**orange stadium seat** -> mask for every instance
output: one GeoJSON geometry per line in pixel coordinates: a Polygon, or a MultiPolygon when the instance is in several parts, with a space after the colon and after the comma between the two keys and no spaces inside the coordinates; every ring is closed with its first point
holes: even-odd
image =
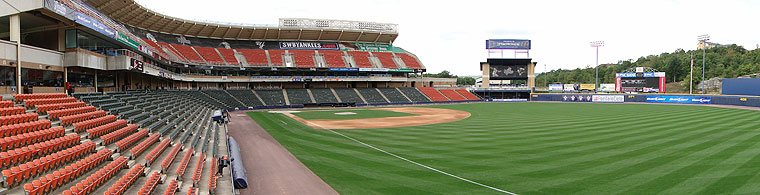
{"type": "Polygon", "coordinates": [[[165,48],[174,55],[178,57],[180,61],[189,61],[186,58],[179,54],[181,53],[178,51],[168,43],[158,42],[156,42],[156,43],[164,48],[165,48]]]}
{"type": "MultiPolygon", "coordinates": [[[[70,165],[60,169],[58,171],[60,175],[57,177],[53,174],[49,174],[38,179],[32,182],[32,185],[25,185],[24,188],[25,194],[30,195],[44,194],[54,190],[61,184],[68,183],[71,179],[76,178],[104,162],[111,157],[112,152],[109,150],[101,150],[96,153],[88,156],[70,165]]],[[[83,189],[87,187],[80,183],[70,189],[76,189],[73,194],[84,193],[83,189]]],[[[120,157],[121,160],[113,161],[112,163],[119,161],[125,165],[127,161],[122,157],[120,157]]],[[[52,167],[60,166],[59,164],[52,167]]]]}
{"type": "Polygon", "coordinates": [[[81,113],[79,114],[60,117],[61,125],[67,126],[68,125],[79,122],[91,119],[96,118],[102,117],[106,115],[106,112],[102,110],[96,110],[98,111],[93,111],[85,113],[81,113]]]}
{"type": "MultiPolygon", "coordinates": [[[[23,179],[27,179],[36,176],[36,175],[47,171],[53,168],[64,164],[70,161],[81,158],[82,156],[95,150],[95,143],[88,141],[70,148],[63,150],[57,152],[28,162],[22,166],[21,165],[14,167],[2,171],[4,184],[6,188],[18,184],[23,179]],[[13,170],[20,170],[15,175],[13,170]],[[22,174],[25,178],[20,178],[22,174]]],[[[77,139],[75,140],[78,142],[78,136],[74,135],[77,139]]],[[[66,171],[64,168],[64,174],[66,171]]]]}
{"type": "Polygon", "coordinates": [[[74,102],[64,103],[52,104],[40,105],[36,106],[37,110],[37,113],[43,114],[47,112],[48,111],[63,109],[70,108],[76,108],[86,106],[86,104],[87,103],[79,101],[81,102],[74,102]]]}
{"type": "Polygon", "coordinates": [[[101,136],[102,135],[109,133],[126,126],[127,125],[127,121],[122,119],[121,120],[117,120],[113,122],[109,123],[90,129],[87,130],[89,139],[93,139],[101,136]]]}
{"type": "Polygon", "coordinates": [[[325,60],[325,61],[330,68],[346,68],[346,66],[345,61],[344,61],[342,56],[343,52],[341,51],[331,51],[327,50],[329,51],[319,51],[320,54],[324,56],[325,60]]]}
{"type": "Polygon", "coordinates": [[[176,180],[172,179],[169,183],[169,185],[165,191],[164,191],[163,195],[171,195],[175,194],[178,189],[178,182],[176,180]]]}
{"type": "Polygon", "coordinates": [[[373,67],[369,59],[369,54],[368,52],[360,51],[347,51],[347,53],[351,55],[359,68],[371,68],[373,67]]]}
{"type": "Polygon", "coordinates": [[[110,144],[119,140],[120,139],[125,137],[129,135],[133,132],[137,130],[139,126],[135,124],[129,124],[127,126],[107,134],[100,137],[103,141],[102,144],[105,145],[110,144]]]}
{"type": "Polygon", "coordinates": [[[373,55],[377,56],[379,60],[382,64],[384,68],[398,68],[398,67],[394,61],[393,58],[394,57],[392,53],[386,52],[373,52],[373,55]]]}
{"type": "Polygon", "coordinates": [[[37,113],[25,113],[21,114],[4,116],[0,116],[0,125],[10,125],[24,123],[28,122],[37,121],[38,117],[39,117],[37,113]]]}
{"type": "Polygon", "coordinates": [[[75,194],[89,194],[96,190],[99,186],[112,177],[122,169],[127,166],[128,160],[123,157],[119,157],[96,172],[87,177],[81,181],[75,186],[73,186],[77,188],[70,188],[68,193],[75,194]]]}
{"type": "Polygon", "coordinates": [[[144,140],[133,148],[131,150],[130,148],[131,157],[130,155],[131,159],[132,159],[138,156],[154,143],[160,138],[160,135],[158,134],[154,134],[144,140]]]}
{"type": "Polygon", "coordinates": [[[177,175],[181,178],[183,176],[186,169],[192,156],[193,150],[192,148],[189,148],[185,153],[181,161],[179,166],[176,170],[177,175]]]}
{"type": "Polygon", "coordinates": [[[57,98],[61,98],[66,97],[68,96],[64,93],[43,93],[39,94],[13,94],[14,101],[17,102],[21,102],[27,100],[38,99],[57,98]]]}
{"type": "Polygon", "coordinates": [[[467,99],[455,91],[451,89],[441,89],[440,92],[451,100],[454,101],[458,101],[467,100],[467,99]]]}
{"type": "Polygon", "coordinates": [[[202,173],[206,158],[206,154],[205,154],[202,152],[201,152],[198,159],[195,170],[193,173],[192,179],[193,181],[194,186],[197,186],[199,181],[201,180],[202,173]]]}
{"type": "Polygon", "coordinates": [[[206,62],[213,64],[225,64],[225,62],[220,55],[216,50],[215,48],[201,47],[194,47],[199,54],[206,60],[206,62]]]}
{"type": "Polygon", "coordinates": [[[457,89],[456,91],[469,100],[478,100],[481,98],[479,98],[475,95],[468,91],[464,89],[457,89]]]}
{"type": "Polygon", "coordinates": [[[268,50],[269,54],[269,57],[273,66],[283,66],[283,60],[282,56],[285,52],[285,50],[268,50]]]}
{"type": "Polygon", "coordinates": [[[449,99],[447,98],[437,90],[435,88],[431,87],[418,87],[418,88],[421,92],[427,96],[433,101],[449,101],[449,99]]]}
{"type": "Polygon", "coordinates": [[[0,149],[4,151],[21,147],[53,139],[59,137],[63,136],[65,133],[65,128],[58,126],[49,129],[20,134],[7,137],[4,137],[0,142],[0,149]]]}
{"type": "Polygon", "coordinates": [[[119,195],[124,194],[124,193],[139,177],[143,172],[145,167],[139,164],[138,164],[131,168],[128,173],[123,176],[104,193],[104,195],[119,195]]]}
{"type": "Polygon", "coordinates": [[[14,103],[13,101],[4,100],[0,100],[0,108],[4,108],[11,107],[15,104],[14,103]]]}
{"type": "Polygon", "coordinates": [[[73,125],[75,128],[76,132],[82,132],[88,129],[90,129],[98,126],[116,121],[117,117],[114,115],[108,115],[100,117],[97,118],[89,119],[79,122],[74,123],[73,125]]]}
{"type": "Polygon", "coordinates": [[[50,119],[59,119],[60,117],[73,115],[78,114],[95,111],[97,109],[93,106],[84,106],[86,107],[71,108],[56,110],[48,111],[47,113],[50,119]]]}
{"type": "Polygon", "coordinates": [[[147,195],[152,194],[152,193],[159,181],[161,177],[161,174],[158,172],[152,172],[154,173],[150,175],[147,180],[138,192],[137,194],[140,195],[147,195]]]}
{"type": "Polygon", "coordinates": [[[152,164],[155,159],[170,145],[171,141],[171,139],[166,139],[160,143],[158,147],[156,147],[147,154],[145,158],[148,165],[152,164]]]}
{"type": "Polygon", "coordinates": [[[12,125],[0,126],[0,136],[5,137],[36,131],[50,128],[51,126],[51,122],[47,120],[41,120],[37,121],[34,121],[16,124],[12,125]]]}
{"type": "Polygon", "coordinates": [[[412,69],[422,69],[421,65],[420,64],[417,59],[406,53],[395,53],[396,56],[400,57],[402,61],[403,61],[407,68],[412,69]]]}
{"type": "Polygon", "coordinates": [[[117,146],[117,151],[123,151],[128,147],[132,145],[142,138],[148,135],[148,130],[144,129],[142,129],[136,133],[132,134],[125,138],[120,140],[114,144],[118,145],[117,146]]]}
{"type": "Polygon", "coordinates": [[[248,65],[255,66],[268,66],[268,61],[267,57],[266,52],[265,50],[255,49],[239,49],[236,51],[238,51],[243,54],[243,55],[246,59],[248,65]]]}
{"type": "MultiPolygon", "coordinates": [[[[21,114],[25,113],[26,110],[25,107],[21,107],[20,106],[16,107],[1,107],[0,110],[0,116],[15,115],[21,114]]],[[[9,100],[8,102],[10,102],[9,100]]]]}
{"type": "Polygon", "coordinates": [[[182,144],[176,144],[170,152],[164,159],[161,164],[161,171],[162,173],[166,171],[171,165],[171,164],[174,160],[179,152],[182,148],[182,144]]]}
{"type": "Polygon", "coordinates": [[[205,62],[191,46],[172,44],[170,45],[175,48],[181,54],[190,62],[199,63],[203,63],[205,62]]]}
{"type": "Polygon", "coordinates": [[[236,59],[234,51],[232,49],[220,48],[216,48],[219,52],[223,58],[228,64],[237,65],[240,63],[236,59]]]}
{"type": "Polygon", "coordinates": [[[61,97],[59,98],[54,98],[36,99],[32,99],[24,100],[25,106],[28,107],[33,107],[37,105],[54,104],[75,102],[77,98],[71,97],[61,97]]]}
{"type": "Polygon", "coordinates": [[[314,68],[315,66],[314,58],[315,52],[314,50],[289,50],[288,52],[292,54],[293,54],[296,66],[296,67],[303,68],[314,68]]]}

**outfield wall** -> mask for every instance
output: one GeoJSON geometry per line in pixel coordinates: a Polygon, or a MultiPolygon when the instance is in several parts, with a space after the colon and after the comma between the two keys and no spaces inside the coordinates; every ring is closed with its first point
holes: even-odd
{"type": "Polygon", "coordinates": [[[760,96],[721,95],[677,94],[587,94],[580,93],[576,94],[566,93],[561,94],[541,93],[532,93],[531,96],[530,101],[550,101],[573,102],[615,103],[635,102],[646,103],[667,103],[690,104],[708,104],[731,105],[743,106],[760,107],[760,96]]]}

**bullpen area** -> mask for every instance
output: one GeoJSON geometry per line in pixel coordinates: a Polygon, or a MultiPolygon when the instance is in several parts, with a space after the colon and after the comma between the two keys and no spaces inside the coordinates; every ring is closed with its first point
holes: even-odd
{"type": "MultiPolygon", "coordinates": [[[[306,167],[334,190],[322,191],[326,193],[357,194],[480,194],[503,193],[526,194],[713,194],[721,193],[746,194],[760,194],[760,165],[760,111],[685,105],[641,104],[532,103],[484,103],[405,107],[406,111],[436,109],[467,113],[469,116],[445,122],[402,127],[345,129],[317,128],[303,120],[369,120],[392,122],[389,117],[399,122],[423,115],[398,110],[389,112],[357,110],[317,111],[303,111],[299,113],[273,113],[261,111],[247,113],[256,123],[306,167]],[[347,115],[354,116],[350,119],[339,119],[347,115]]],[[[257,172],[255,168],[247,167],[249,178],[260,178],[270,173],[257,172]]],[[[242,153],[259,153],[258,148],[247,148],[242,153]]],[[[266,159],[246,158],[247,161],[258,161],[266,159]]],[[[230,134],[243,130],[233,130],[231,125],[230,134]]],[[[253,188],[262,186],[251,184],[253,188]]]]}

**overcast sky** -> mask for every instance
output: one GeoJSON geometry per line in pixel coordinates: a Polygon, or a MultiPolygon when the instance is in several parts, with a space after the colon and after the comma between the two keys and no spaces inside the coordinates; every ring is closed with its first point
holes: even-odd
{"type": "MultiPolygon", "coordinates": [[[[508,0],[494,1],[471,0],[450,2],[441,1],[385,0],[329,0],[325,1],[303,0],[274,1],[227,0],[138,0],[142,5],[166,15],[188,19],[239,23],[276,25],[279,18],[303,18],[356,20],[399,24],[399,36],[393,44],[417,55],[430,72],[436,73],[446,69],[458,75],[479,75],[479,62],[486,60],[485,39],[532,39],[530,55],[538,63],[537,72],[543,72],[545,64],[548,70],[595,66],[595,49],[590,47],[590,41],[604,41],[606,45],[599,50],[599,63],[615,63],[619,60],[636,59],[641,56],[670,52],[680,48],[694,50],[697,44],[697,35],[709,34],[712,42],[726,44],[735,43],[754,50],[760,42],[760,24],[758,24],[760,1],[734,1],[730,0],[712,1],[661,0],[613,1],[512,1],[508,0]]],[[[509,51],[505,51],[505,56],[515,56],[509,51]]]]}

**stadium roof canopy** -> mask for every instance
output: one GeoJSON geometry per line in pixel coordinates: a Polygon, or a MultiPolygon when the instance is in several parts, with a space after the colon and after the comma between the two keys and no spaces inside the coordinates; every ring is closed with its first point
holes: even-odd
{"type": "Polygon", "coordinates": [[[115,20],[131,26],[152,31],[178,35],[207,38],[249,40],[297,40],[320,41],[347,41],[364,42],[393,43],[398,35],[397,25],[380,23],[331,20],[305,19],[280,19],[280,25],[224,24],[220,22],[205,22],[188,20],[165,15],[146,8],[133,0],[84,0],[91,6],[115,20]]]}

